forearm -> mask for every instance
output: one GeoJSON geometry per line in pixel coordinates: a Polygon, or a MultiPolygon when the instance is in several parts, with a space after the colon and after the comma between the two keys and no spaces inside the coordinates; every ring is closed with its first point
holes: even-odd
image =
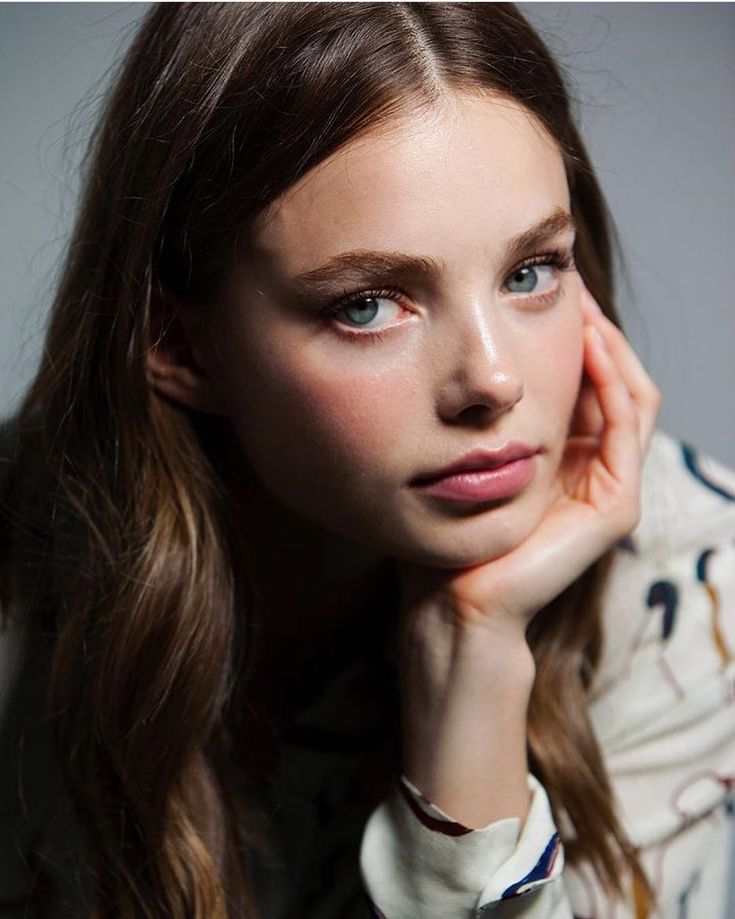
{"type": "Polygon", "coordinates": [[[478,828],[507,817],[525,818],[530,800],[527,782],[528,764],[526,750],[527,709],[535,671],[532,655],[523,637],[441,628],[430,636],[428,632],[415,636],[407,653],[402,688],[402,766],[404,775],[431,801],[468,828],[478,828]]]}

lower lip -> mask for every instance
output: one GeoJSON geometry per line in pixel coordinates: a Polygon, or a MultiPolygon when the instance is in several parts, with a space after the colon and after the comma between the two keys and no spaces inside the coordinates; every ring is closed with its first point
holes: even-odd
{"type": "Polygon", "coordinates": [[[493,500],[507,497],[517,493],[531,482],[535,471],[535,455],[531,455],[491,469],[471,471],[452,475],[427,483],[414,486],[424,493],[434,497],[457,501],[473,502],[493,500]]]}

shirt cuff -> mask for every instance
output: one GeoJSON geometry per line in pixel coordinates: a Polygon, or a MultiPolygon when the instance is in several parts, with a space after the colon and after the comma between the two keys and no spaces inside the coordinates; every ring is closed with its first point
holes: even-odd
{"type": "Polygon", "coordinates": [[[502,819],[479,829],[466,828],[424,797],[409,780],[401,775],[393,793],[372,812],[364,829],[360,853],[360,867],[366,890],[378,911],[389,919],[442,918],[469,915],[488,904],[525,895],[560,877],[564,863],[563,849],[545,789],[530,771],[526,776],[531,799],[525,822],[516,817],[502,819]]]}

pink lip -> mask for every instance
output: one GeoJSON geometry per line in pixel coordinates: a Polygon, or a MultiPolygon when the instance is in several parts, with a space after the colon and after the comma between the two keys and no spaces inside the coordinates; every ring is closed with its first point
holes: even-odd
{"type": "Polygon", "coordinates": [[[426,494],[435,497],[458,501],[473,502],[495,500],[513,495],[529,484],[535,473],[535,455],[530,455],[495,467],[463,472],[422,483],[417,483],[416,487],[426,494]]]}
{"type": "Polygon", "coordinates": [[[477,449],[469,452],[447,466],[421,474],[412,480],[412,484],[421,484],[458,473],[484,469],[493,469],[516,460],[531,456],[539,451],[535,448],[521,442],[512,441],[497,450],[477,449]]]}
{"type": "Polygon", "coordinates": [[[510,442],[500,449],[495,451],[480,449],[472,451],[442,469],[419,476],[411,482],[423,492],[431,496],[461,501],[485,501],[507,497],[518,492],[531,481],[535,473],[535,455],[539,450],[519,442],[510,442]]]}

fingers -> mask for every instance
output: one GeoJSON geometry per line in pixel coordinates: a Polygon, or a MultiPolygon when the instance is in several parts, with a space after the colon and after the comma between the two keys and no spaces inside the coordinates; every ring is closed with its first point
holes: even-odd
{"type": "Polygon", "coordinates": [[[601,335],[591,322],[584,327],[585,343],[585,366],[594,386],[604,422],[599,441],[599,458],[613,479],[619,482],[631,482],[636,480],[640,473],[641,459],[640,433],[638,414],[623,377],[618,371],[613,359],[601,335]]]}
{"type": "Polygon", "coordinates": [[[634,405],[638,428],[638,437],[642,456],[647,453],[655,426],[656,419],[661,403],[661,395],[624,335],[601,311],[587,289],[582,287],[582,303],[586,323],[598,331],[634,405]]]}
{"type": "Polygon", "coordinates": [[[569,429],[570,436],[599,437],[603,427],[604,422],[595,391],[589,380],[584,379],[581,384],[569,429]]]}

